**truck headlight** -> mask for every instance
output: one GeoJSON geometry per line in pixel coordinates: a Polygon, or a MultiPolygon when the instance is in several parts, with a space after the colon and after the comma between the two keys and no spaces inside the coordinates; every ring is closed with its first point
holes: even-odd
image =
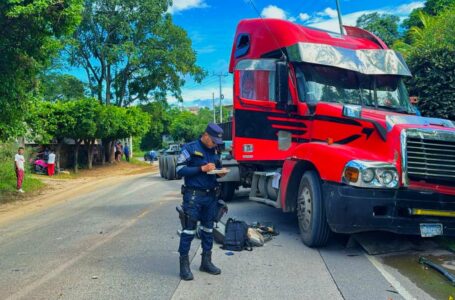
{"type": "Polygon", "coordinates": [[[354,186],[368,188],[398,188],[399,181],[397,169],[393,164],[383,162],[356,160],[352,160],[345,165],[342,178],[343,183],[354,186]]]}

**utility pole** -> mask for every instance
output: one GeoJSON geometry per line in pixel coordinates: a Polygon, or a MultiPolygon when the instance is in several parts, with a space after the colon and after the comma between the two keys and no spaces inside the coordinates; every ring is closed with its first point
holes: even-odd
{"type": "Polygon", "coordinates": [[[215,76],[219,77],[219,98],[220,116],[220,123],[222,123],[222,100],[224,99],[224,95],[222,93],[222,77],[227,77],[228,75],[229,74],[224,74],[221,72],[217,74],[214,73],[213,76],[215,76]]]}
{"type": "Polygon", "coordinates": [[[215,104],[215,94],[216,93],[212,92],[212,99],[213,115],[213,123],[216,123],[216,119],[215,104]]]}

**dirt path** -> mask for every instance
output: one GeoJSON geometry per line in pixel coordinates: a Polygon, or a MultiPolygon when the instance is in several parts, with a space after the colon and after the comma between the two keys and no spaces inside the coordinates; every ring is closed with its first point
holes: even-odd
{"type": "Polygon", "coordinates": [[[82,170],[76,175],[63,175],[54,177],[40,176],[38,177],[45,183],[45,187],[33,193],[22,195],[17,195],[13,201],[0,205],[0,226],[18,218],[25,216],[63,201],[67,201],[74,196],[90,192],[108,185],[113,185],[129,178],[149,173],[156,173],[159,165],[133,164],[123,162],[97,167],[91,170],[82,170]]]}

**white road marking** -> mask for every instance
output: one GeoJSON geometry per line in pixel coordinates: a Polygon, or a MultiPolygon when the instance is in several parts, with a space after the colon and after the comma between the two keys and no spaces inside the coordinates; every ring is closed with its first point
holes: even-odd
{"type": "Polygon", "coordinates": [[[9,296],[6,300],[14,300],[24,298],[30,293],[37,288],[43,284],[56,277],[67,269],[75,264],[80,260],[88,255],[92,252],[106,243],[112,240],[119,235],[132,226],[138,221],[162,205],[163,201],[158,201],[151,206],[142,210],[141,210],[140,214],[126,222],[125,222],[116,230],[106,235],[101,239],[88,248],[84,250],[77,256],[65,262],[58,267],[48,273],[42,277],[32,282],[26,286],[16,293],[9,296]]]}
{"type": "Polygon", "coordinates": [[[375,257],[365,254],[365,255],[372,264],[395,289],[404,299],[409,300],[415,300],[416,298],[409,293],[393,275],[389,273],[375,257]]]}

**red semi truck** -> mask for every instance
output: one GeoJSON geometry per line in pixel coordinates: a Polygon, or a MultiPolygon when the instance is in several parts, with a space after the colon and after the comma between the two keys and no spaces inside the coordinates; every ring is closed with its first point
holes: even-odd
{"type": "Polygon", "coordinates": [[[410,103],[403,79],[411,74],[403,58],[373,34],[359,28],[344,26],[345,35],[309,28],[286,21],[273,19],[242,20],[238,25],[232,50],[229,69],[234,78],[232,133],[232,159],[223,162],[232,171],[220,180],[225,194],[230,195],[237,186],[251,187],[250,199],[266,203],[287,212],[296,212],[303,242],[310,247],[322,246],[327,242],[330,232],[349,233],[376,230],[425,236],[455,235],[455,127],[450,120],[416,116],[416,110],[410,103]]]}

